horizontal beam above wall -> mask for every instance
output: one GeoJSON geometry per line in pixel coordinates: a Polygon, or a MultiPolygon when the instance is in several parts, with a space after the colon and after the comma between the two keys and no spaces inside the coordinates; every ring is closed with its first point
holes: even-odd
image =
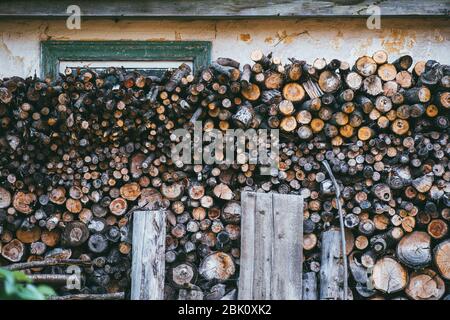
{"type": "MultiPolygon", "coordinates": [[[[95,1],[76,1],[80,8],[82,17],[89,18],[247,18],[270,17],[362,17],[372,15],[367,10],[373,3],[380,7],[382,16],[449,16],[449,5],[447,0],[429,0],[425,1],[397,0],[374,1],[368,0],[331,0],[327,1],[305,0],[278,0],[268,1],[256,0],[252,1],[232,0],[210,0],[206,1],[190,0],[154,0],[150,1],[146,0],[125,1],[121,0],[99,0],[95,1]]],[[[68,16],[67,7],[74,4],[73,0],[17,0],[0,2],[0,18],[64,18],[68,16]]]]}

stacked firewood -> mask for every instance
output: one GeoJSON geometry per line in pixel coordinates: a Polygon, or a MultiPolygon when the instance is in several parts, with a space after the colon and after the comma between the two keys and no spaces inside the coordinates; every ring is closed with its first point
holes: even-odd
{"type": "MultiPolygon", "coordinates": [[[[384,51],[359,58],[354,65],[338,60],[315,59],[312,64],[292,58],[284,65],[280,59],[257,50],[252,53],[252,66],[223,57],[193,74],[186,63],[158,78],[111,67],[104,70],[68,69],[57,80],[13,77],[0,81],[0,234],[1,264],[29,262],[28,272],[61,279],[67,275],[66,264],[44,263],[49,260],[76,260],[83,270],[82,294],[111,294],[127,290],[129,283],[131,240],[131,216],[136,208],[163,209],[167,212],[166,265],[166,298],[171,299],[235,299],[239,269],[241,190],[300,194],[305,198],[304,231],[305,270],[313,280],[320,269],[321,232],[338,225],[335,189],[321,162],[328,161],[341,188],[341,201],[344,210],[353,298],[382,298],[440,299],[448,292],[450,244],[448,234],[450,192],[449,147],[450,67],[432,60],[413,63],[411,56],[403,56],[390,64],[384,51]],[[181,140],[173,132],[180,127],[192,132],[195,121],[201,121],[204,131],[234,129],[280,129],[278,171],[271,175],[260,175],[260,164],[185,164],[171,159],[171,148],[181,140]]],[[[217,161],[223,160],[225,154],[215,153],[217,161]]],[[[60,292],[73,293],[74,289],[64,289],[60,292]]],[[[248,151],[239,156],[249,157],[248,151]]]]}

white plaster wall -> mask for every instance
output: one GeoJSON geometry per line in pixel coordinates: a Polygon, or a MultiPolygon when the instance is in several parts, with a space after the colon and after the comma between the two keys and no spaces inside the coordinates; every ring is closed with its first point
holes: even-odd
{"type": "Polygon", "coordinates": [[[212,59],[222,56],[233,58],[243,62],[249,62],[250,51],[258,48],[286,59],[293,56],[310,61],[317,57],[336,58],[352,62],[360,55],[370,54],[379,49],[385,49],[393,59],[402,54],[410,54],[417,60],[433,58],[443,63],[450,64],[450,48],[448,40],[450,32],[450,25],[447,19],[419,18],[382,18],[380,30],[367,30],[365,19],[325,18],[327,19],[281,19],[225,20],[197,20],[193,21],[181,20],[82,20],[81,30],[70,30],[65,27],[65,20],[50,20],[44,21],[30,20],[0,21],[0,77],[16,75],[24,77],[40,73],[40,41],[53,40],[201,40],[212,41],[212,59]]]}

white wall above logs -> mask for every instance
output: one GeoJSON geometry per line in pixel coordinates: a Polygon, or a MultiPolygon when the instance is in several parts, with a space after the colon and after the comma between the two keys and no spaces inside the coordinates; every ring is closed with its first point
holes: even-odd
{"type": "Polygon", "coordinates": [[[410,54],[416,59],[424,60],[432,58],[444,63],[450,63],[448,39],[450,32],[450,26],[445,18],[393,18],[381,17],[381,30],[371,30],[366,27],[366,18],[334,18],[225,20],[107,20],[82,20],[80,30],[68,30],[63,20],[0,20],[0,77],[16,75],[25,77],[40,73],[40,41],[51,40],[135,40],[145,41],[203,40],[212,42],[212,59],[222,56],[235,59],[243,63],[248,62],[251,51],[258,48],[266,52],[273,52],[285,61],[292,55],[311,62],[318,57],[345,59],[352,63],[359,56],[372,53],[380,48],[388,52],[392,59],[404,54],[410,54]]]}

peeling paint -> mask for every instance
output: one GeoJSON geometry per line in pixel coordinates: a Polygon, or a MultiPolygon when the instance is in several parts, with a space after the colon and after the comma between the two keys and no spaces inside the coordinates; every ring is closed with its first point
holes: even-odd
{"type": "Polygon", "coordinates": [[[436,42],[441,43],[445,41],[444,35],[443,37],[439,29],[435,29],[434,32],[434,39],[436,42]]]}
{"type": "Polygon", "coordinates": [[[16,64],[23,64],[24,58],[23,56],[15,55],[11,50],[5,43],[2,36],[2,38],[0,41],[0,53],[1,51],[0,58],[3,54],[5,57],[9,62],[9,63],[16,64]]]}
{"type": "Polygon", "coordinates": [[[373,40],[372,38],[368,38],[360,42],[359,43],[359,44],[353,53],[354,56],[358,56],[369,55],[371,50],[370,47],[372,46],[373,40]]]}
{"type": "Polygon", "coordinates": [[[47,41],[52,39],[52,37],[48,34],[49,26],[47,23],[44,23],[39,26],[39,39],[42,41],[47,41]]]}
{"type": "Polygon", "coordinates": [[[336,50],[339,50],[343,41],[343,36],[344,36],[341,30],[339,30],[336,35],[332,40],[331,43],[332,47],[336,50]]]}
{"type": "Polygon", "coordinates": [[[297,37],[303,34],[308,34],[308,31],[296,32],[295,32],[288,34],[286,30],[281,30],[283,31],[278,31],[276,35],[277,40],[274,46],[276,46],[280,43],[287,44],[291,44],[295,39],[297,37]]]}
{"type": "Polygon", "coordinates": [[[250,34],[246,33],[245,34],[241,34],[239,35],[239,39],[244,42],[251,42],[252,38],[251,38],[250,34]]]}
{"type": "Polygon", "coordinates": [[[270,37],[266,37],[264,41],[265,43],[269,44],[273,44],[274,40],[273,38],[269,36],[270,37]]]}
{"type": "Polygon", "coordinates": [[[400,53],[406,47],[410,49],[413,47],[416,42],[416,34],[414,31],[408,30],[394,29],[390,29],[389,35],[382,40],[382,45],[385,50],[389,53],[400,53]]]}
{"type": "Polygon", "coordinates": [[[4,52],[7,56],[11,56],[15,55],[13,53],[4,42],[3,35],[2,38],[0,42],[0,45],[2,49],[2,50],[6,51],[4,52]]]}

